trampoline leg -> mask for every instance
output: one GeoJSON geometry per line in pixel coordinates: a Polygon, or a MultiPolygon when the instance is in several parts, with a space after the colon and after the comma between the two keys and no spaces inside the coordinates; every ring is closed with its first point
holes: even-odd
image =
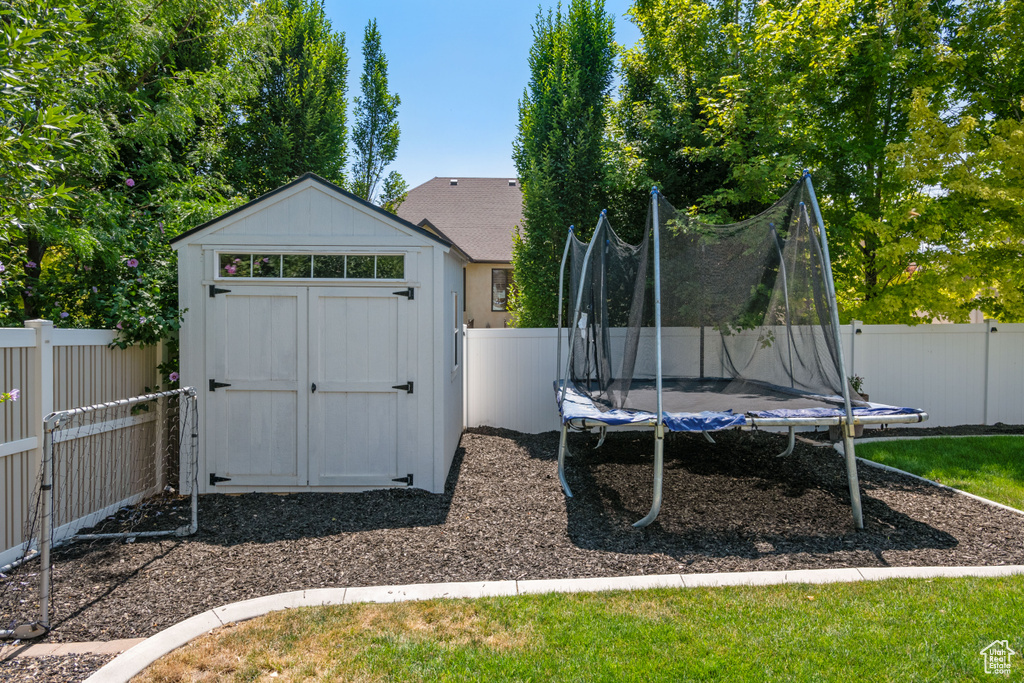
{"type": "Polygon", "coordinates": [[[594,449],[596,449],[601,447],[605,441],[607,432],[607,427],[600,427],[600,437],[598,442],[594,449]]]}
{"type": "Polygon", "coordinates": [[[656,519],[660,511],[662,500],[663,476],[664,446],[664,425],[657,425],[655,431],[654,477],[653,496],[652,506],[649,513],[642,519],[632,525],[637,528],[646,527],[656,519]]]}
{"type": "Polygon", "coordinates": [[[717,443],[715,441],[707,431],[703,431],[702,433],[705,439],[709,442],[713,444],[717,443]]]}
{"type": "Polygon", "coordinates": [[[858,475],[857,470],[854,443],[852,436],[852,425],[842,424],[843,431],[844,451],[846,461],[848,478],[850,491],[852,512],[856,530],[860,530],[864,528],[858,475]]]}
{"type": "Polygon", "coordinates": [[[785,451],[779,454],[775,457],[785,457],[791,455],[794,449],[795,443],[795,427],[788,427],[788,445],[785,451]]]}
{"type": "Polygon", "coordinates": [[[572,499],[573,495],[565,477],[564,470],[565,457],[567,453],[567,439],[568,425],[563,423],[560,440],[558,455],[558,477],[564,493],[568,497],[572,499]]]}

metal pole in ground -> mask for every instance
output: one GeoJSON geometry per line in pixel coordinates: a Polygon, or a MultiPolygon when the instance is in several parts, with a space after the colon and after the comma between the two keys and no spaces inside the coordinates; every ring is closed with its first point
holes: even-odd
{"type": "Polygon", "coordinates": [[[828,293],[832,330],[837,349],[839,370],[845,409],[846,421],[842,428],[852,511],[856,529],[864,529],[859,482],[853,439],[855,429],[841,337],[836,297],[825,228],[813,187],[809,171],[805,171],[804,178],[806,182],[810,201],[820,231],[825,281],[828,293]]]}
{"type": "Polygon", "coordinates": [[[191,432],[192,452],[192,457],[190,461],[191,475],[191,521],[190,534],[194,534],[198,528],[198,464],[199,430],[198,395],[194,388],[190,388],[188,399],[192,413],[192,428],[191,432]]]}
{"type": "Polygon", "coordinates": [[[652,201],[652,220],[654,260],[654,297],[655,317],[657,420],[655,428],[654,477],[652,505],[650,511],[645,517],[633,524],[636,528],[644,527],[653,522],[659,514],[662,501],[664,437],[662,378],[661,301],[660,272],[660,255],[658,190],[656,186],[651,191],[652,201]]]}
{"type": "Polygon", "coordinates": [[[41,489],[42,516],[40,524],[40,560],[41,564],[39,594],[40,606],[40,624],[47,633],[50,627],[51,560],[53,501],[53,431],[59,423],[59,418],[53,414],[46,417],[43,436],[44,441],[41,489]]]}

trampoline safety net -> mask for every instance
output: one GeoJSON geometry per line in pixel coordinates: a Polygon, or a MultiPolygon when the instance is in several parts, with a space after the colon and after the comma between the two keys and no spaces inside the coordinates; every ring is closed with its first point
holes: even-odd
{"type": "MultiPolygon", "coordinates": [[[[776,203],[756,217],[727,226],[703,223],[675,210],[666,199],[655,192],[659,227],[663,412],[807,410],[824,408],[843,411],[840,357],[831,315],[829,287],[819,225],[815,219],[806,181],[800,180],[776,203]]],[[[572,333],[568,379],[576,391],[585,394],[597,409],[657,412],[657,337],[655,333],[653,207],[650,207],[644,237],[638,246],[621,241],[603,214],[589,244],[570,236],[570,303],[576,328],[572,333]]],[[[853,406],[869,405],[848,386],[853,406]]]]}

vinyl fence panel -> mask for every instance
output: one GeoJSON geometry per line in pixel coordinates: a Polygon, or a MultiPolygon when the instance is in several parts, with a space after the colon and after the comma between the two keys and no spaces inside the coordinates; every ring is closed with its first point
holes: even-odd
{"type": "MultiPolygon", "coordinates": [[[[35,496],[41,455],[43,418],[50,412],[101,403],[144,393],[147,387],[155,387],[158,379],[156,368],[158,351],[156,347],[119,349],[110,345],[117,336],[114,331],[54,329],[49,321],[28,321],[25,328],[0,328],[0,392],[19,389],[20,398],[0,405],[0,567],[18,556],[20,546],[26,539],[25,533],[35,496]]],[[[56,524],[69,523],[77,510],[55,510],[56,524]]],[[[83,501],[99,496],[97,492],[82,490],[76,493],[83,501]]]]}
{"type": "MultiPolygon", "coordinates": [[[[998,324],[991,321],[979,324],[865,325],[857,321],[842,328],[848,373],[864,377],[864,390],[873,401],[926,410],[930,418],[922,427],[966,424],[1024,424],[1024,324],[998,324]]],[[[466,424],[470,427],[491,426],[532,433],[559,429],[552,385],[555,375],[556,334],[554,329],[469,329],[466,334],[467,374],[466,424]]],[[[693,372],[695,363],[669,359],[672,348],[687,349],[693,347],[700,331],[696,329],[665,328],[666,372],[693,372]]],[[[706,364],[716,359],[715,334],[707,335],[706,364]]],[[[651,359],[639,358],[638,368],[653,364],[651,359]]],[[[562,338],[563,368],[567,351],[566,336],[562,338]]],[[[706,374],[715,374],[717,367],[705,367],[706,374]]]]}

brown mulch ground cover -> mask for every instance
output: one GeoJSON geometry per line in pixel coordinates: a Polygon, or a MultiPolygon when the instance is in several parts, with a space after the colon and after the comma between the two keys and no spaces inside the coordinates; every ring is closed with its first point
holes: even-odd
{"type": "MultiPolygon", "coordinates": [[[[556,469],[557,433],[534,435],[484,428],[465,433],[443,496],[404,488],[355,494],[211,495],[200,498],[200,532],[186,539],[71,544],[54,552],[52,641],[82,641],[145,637],[195,614],[226,603],[292,590],[337,586],[841,567],[1024,564],[1024,518],[906,477],[864,466],[860,468],[866,530],[853,530],[843,459],[830,447],[799,441],[792,457],[775,458],[785,447],[785,436],[760,432],[720,432],[712,445],[699,435],[672,435],[666,442],[665,500],[658,521],[644,530],[630,526],[647,512],[651,495],[653,438],[651,432],[616,432],[596,451],[594,434],[572,434],[567,476],[576,497],[566,500],[559,488],[556,469]]],[[[33,601],[33,581],[0,599],[33,601]]]]}

